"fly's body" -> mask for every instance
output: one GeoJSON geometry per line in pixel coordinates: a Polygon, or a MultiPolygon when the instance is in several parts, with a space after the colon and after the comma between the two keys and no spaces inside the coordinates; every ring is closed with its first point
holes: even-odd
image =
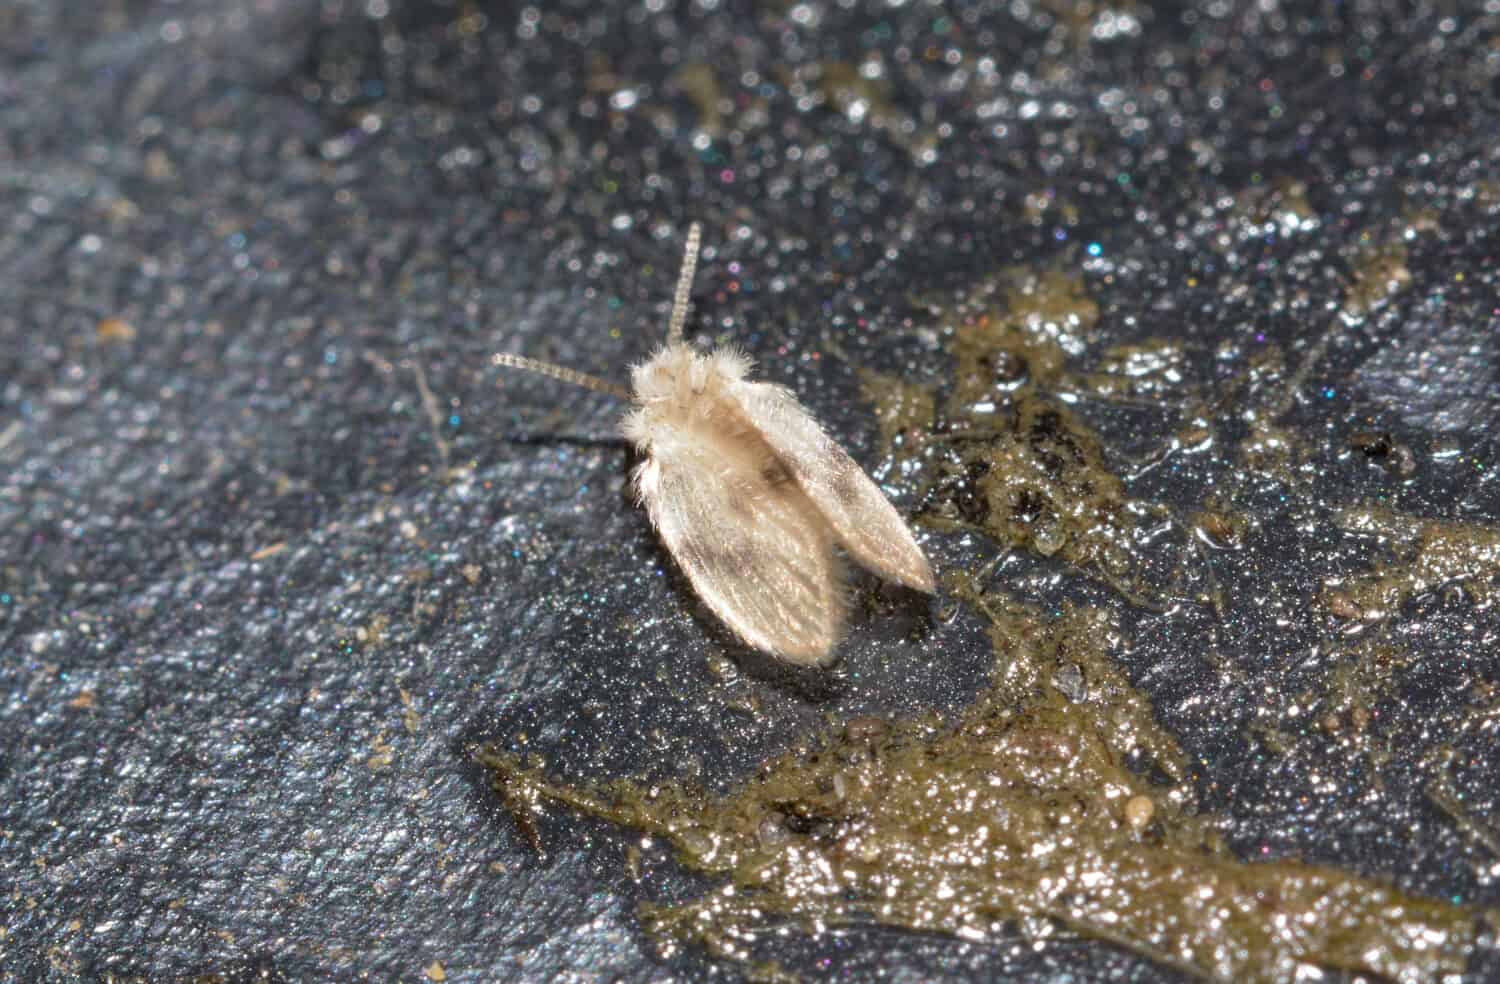
{"type": "Polygon", "coordinates": [[[847,608],[839,548],[864,567],[889,580],[929,593],[936,589],[930,566],[901,517],[873,482],[784,387],[748,379],[751,361],[732,347],[701,353],[684,341],[682,331],[699,242],[699,226],[692,226],[665,347],[632,371],[632,391],[558,366],[500,354],[496,363],[533,370],[629,399],[634,403],[621,428],[644,457],[634,473],[635,490],[667,548],[707,606],[746,643],[796,664],[825,661],[839,638],[847,608]]]}

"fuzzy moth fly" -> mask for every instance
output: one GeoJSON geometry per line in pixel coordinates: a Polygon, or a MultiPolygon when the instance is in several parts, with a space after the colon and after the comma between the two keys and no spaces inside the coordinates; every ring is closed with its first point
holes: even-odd
{"type": "Polygon", "coordinates": [[[632,391],[573,369],[514,355],[495,354],[493,364],[533,371],[633,402],[621,429],[645,459],[632,472],[636,493],[668,550],[710,610],[749,645],[791,662],[808,666],[826,661],[841,632],[847,605],[837,547],[881,577],[927,593],[936,590],[931,567],[902,518],[878,488],[784,386],[747,380],[753,362],[732,346],[701,353],[684,340],[683,331],[700,243],[700,225],[690,227],[664,347],[632,370],[632,391]]]}

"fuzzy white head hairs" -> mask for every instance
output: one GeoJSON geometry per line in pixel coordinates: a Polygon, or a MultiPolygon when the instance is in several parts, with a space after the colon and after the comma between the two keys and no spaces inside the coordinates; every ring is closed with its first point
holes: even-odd
{"type": "Polygon", "coordinates": [[[752,360],[731,347],[700,354],[682,339],[700,240],[700,226],[691,225],[664,348],[632,370],[632,393],[601,379],[560,366],[508,354],[494,354],[493,363],[533,371],[633,401],[621,429],[646,459],[632,473],[637,494],[669,551],[707,606],[749,645],[791,662],[806,665],[824,662],[839,637],[847,604],[836,546],[881,577],[927,593],[936,590],[931,568],[904,521],[878,488],[784,386],[746,380],[752,360]]]}

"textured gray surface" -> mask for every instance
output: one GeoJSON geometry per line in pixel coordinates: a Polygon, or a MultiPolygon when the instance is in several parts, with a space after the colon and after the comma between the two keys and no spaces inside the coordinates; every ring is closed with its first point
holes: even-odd
{"type": "MultiPolygon", "coordinates": [[[[1343,506],[1379,500],[1414,515],[1496,521],[1499,5],[1226,3],[1078,8],[1065,4],[432,4],[12,0],[0,9],[0,932],[5,979],[94,979],[108,973],[418,980],[438,960],[451,980],[695,977],[709,968],[697,955],[658,965],[633,916],[634,902],[693,890],[669,863],[651,858],[642,885],[624,873],[625,832],[560,816],[545,824],[546,858],[534,858],[468,758],[465,743],[521,733],[571,778],[665,772],[725,783],[830,714],[954,707],[982,682],[988,651],[972,614],[926,620],[900,603],[869,606],[833,675],[789,673],[732,646],[694,604],[625,494],[627,460],[607,398],[489,370],[484,355],[503,348],[614,376],[658,341],[685,224],[702,218],[708,242],[691,330],[734,337],[804,398],[860,460],[879,467],[873,421],[850,362],[940,384],[949,364],[938,323],[910,295],[956,290],[1010,265],[1077,271],[1102,312],[1079,366],[1110,344],[1168,335],[1185,343],[1192,380],[1227,380],[1274,344],[1298,378],[1249,381],[1221,409],[1225,449],[1141,471],[1130,493],[1188,510],[1236,473],[1237,408],[1289,394],[1284,420],[1316,451],[1284,473],[1229,482],[1258,527],[1247,549],[1216,569],[1231,609],[1148,619],[1100,586],[1025,555],[1009,565],[1017,591],[1034,598],[1065,590],[1140,619],[1124,663],[1196,762],[1195,783],[1245,856],[1309,856],[1467,903],[1500,905],[1500,861],[1427,801],[1431,750],[1453,740],[1452,778],[1475,818],[1500,814],[1500,740],[1465,710],[1500,674],[1493,607],[1430,591],[1391,630],[1414,660],[1379,706],[1382,759],[1346,753],[1291,711],[1339,628],[1306,604],[1325,577],[1366,568],[1381,551],[1335,522],[1343,506]],[[1412,281],[1365,317],[1340,318],[1362,255],[1401,242],[1412,281]],[[1421,468],[1406,482],[1342,449],[1350,429],[1389,428],[1416,450],[1421,468]],[[867,105],[816,79],[837,62],[884,72],[867,105]],[[1292,734],[1290,752],[1268,751],[1255,726],[1292,734]],[[705,71],[721,99],[703,111],[705,71]]],[[[1004,974],[1154,980],[1153,967],[1100,945],[1013,946],[864,931],[786,944],[793,965],[910,980],[1004,974]]],[[[1159,409],[1082,406],[1121,459],[1161,446],[1180,421],[1159,409]]],[[[926,537],[938,568],[974,567],[994,550],[969,538],[926,537]]]]}

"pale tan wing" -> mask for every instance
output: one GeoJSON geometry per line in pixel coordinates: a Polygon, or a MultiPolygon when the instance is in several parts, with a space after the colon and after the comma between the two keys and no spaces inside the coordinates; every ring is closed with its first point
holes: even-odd
{"type": "Polygon", "coordinates": [[[799,488],[779,474],[767,449],[752,432],[708,429],[687,434],[655,432],[649,457],[636,471],[638,493],[667,548],[707,607],[748,644],[794,663],[809,665],[825,661],[841,632],[845,603],[831,529],[799,488]]]}
{"type": "Polygon", "coordinates": [[[738,402],[747,420],[760,434],[828,522],[840,543],[860,564],[890,580],[929,593],[936,589],[931,567],[900,514],[854,460],[837,444],[788,390],[775,384],[737,381],[728,392],[738,402]]]}

